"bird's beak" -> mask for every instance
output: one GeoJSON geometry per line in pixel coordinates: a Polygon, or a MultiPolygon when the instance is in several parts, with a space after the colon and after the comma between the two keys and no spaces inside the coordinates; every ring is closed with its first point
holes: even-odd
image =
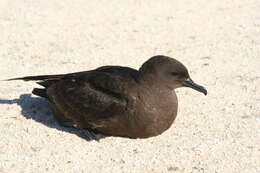
{"type": "Polygon", "coordinates": [[[206,95],[207,95],[207,91],[205,87],[204,89],[204,87],[199,85],[195,83],[189,78],[187,79],[183,82],[183,84],[184,86],[189,87],[205,94],[206,95]]]}

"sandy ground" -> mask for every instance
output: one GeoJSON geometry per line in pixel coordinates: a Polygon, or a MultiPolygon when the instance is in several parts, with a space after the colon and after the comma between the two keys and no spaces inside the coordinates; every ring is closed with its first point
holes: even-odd
{"type": "Polygon", "coordinates": [[[190,89],[178,89],[179,107],[178,116],[173,126],[160,136],[143,140],[135,140],[123,138],[109,137],[98,142],[85,140],[79,131],[65,128],[58,125],[53,118],[48,102],[30,94],[32,88],[37,85],[32,82],[0,82],[0,173],[26,172],[101,172],[158,173],[162,172],[253,173],[260,172],[260,22],[260,0],[238,0],[234,1],[220,0],[181,0],[158,1],[152,0],[130,0],[126,1],[116,0],[94,0],[90,1],[80,0],[54,0],[50,1],[40,0],[24,0],[18,1],[0,0],[0,79],[29,75],[65,73],[91,69],[102,65],[115,64],[138,68],[146,60],[153,55],[163,54],[176,58],[181,61],[187,66],[194,81],[207,87],[209,94],[205,96],[190,89]]]}

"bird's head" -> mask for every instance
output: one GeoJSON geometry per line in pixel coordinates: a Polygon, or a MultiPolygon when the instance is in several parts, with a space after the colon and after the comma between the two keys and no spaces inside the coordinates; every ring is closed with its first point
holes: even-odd
{"type": "Polygon", "coordinates": [[[175,89],[181,87],[189,87],[203,93],[207,96],[207,91],[204,87],[197,84],[190,78],[187,68],[180,62],[175,59],[165,56],[159,55],[151,58],[143,64],[139,71],[140,71],[140,75],[143,80],[153,81],[156,82],[160,82],[160,85],[164,85],[171,89],[175,89]]]}

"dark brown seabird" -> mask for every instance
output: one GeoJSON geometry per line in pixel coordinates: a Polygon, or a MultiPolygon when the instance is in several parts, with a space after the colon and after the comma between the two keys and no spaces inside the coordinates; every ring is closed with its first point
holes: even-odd
{"type": "Polygon", "coordinates": [[[203,87],[197,84],[192,81],[185,66],[175,59],[165,56],[158,55],[151,58],[142,65],[139,71],[128,67],[116,66],[106,66],[100,67],[94,70],[67,74],[52,75],[30,76],[20,78],[8,79],[11,80],[37,81],[38,84],[44,87],[43,89],[36,88],[31,92],[38,96],[46,98],[53,104],[54,112],[54,116],[61,125],[65,125],[71,123],[77,127],[94,131],[109,135],[117,136],[121,136],[133,138],[146,138],[159,135],[169,128],[177,116],[178,101],[174,89],[181,87],[189,87],[207,95],[207,90],[203,87]]]}

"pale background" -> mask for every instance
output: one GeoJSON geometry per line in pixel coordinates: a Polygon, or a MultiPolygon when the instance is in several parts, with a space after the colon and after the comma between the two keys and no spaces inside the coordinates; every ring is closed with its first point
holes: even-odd
{"type": "Polygon", "coordinates": [[[0,173],[23,172],[95,172],[158,173],[162,172],[253,173],[260,173],[260,54],[260,0],[254,0],[167,0],[156,1],[152,0],[108,0],[54,0],[50,1],[42,0],[22,0],[16,1],[0,0],[0,80],[20,76],[31,75],[65,73],[92,69],[99,66],[111,64],[127,66],[137,68],[151,56],[161,54],[173,57],[184,63],[189,69],[191,76],[196,82],[205,86],[208,90],[208,97],[189,89],[178,89],[179,107],[178,116],[173,126],[160,136],[143,140],[133,140],[124,138],[108,137],[99,142],[93,141],[89,142],[82,138],[77,130],[66,129],[58,125],[53,118],[48,103],[42,99],[30,95],[31,89],[37,85],[32,82],[0,82],[0,173]]]}

